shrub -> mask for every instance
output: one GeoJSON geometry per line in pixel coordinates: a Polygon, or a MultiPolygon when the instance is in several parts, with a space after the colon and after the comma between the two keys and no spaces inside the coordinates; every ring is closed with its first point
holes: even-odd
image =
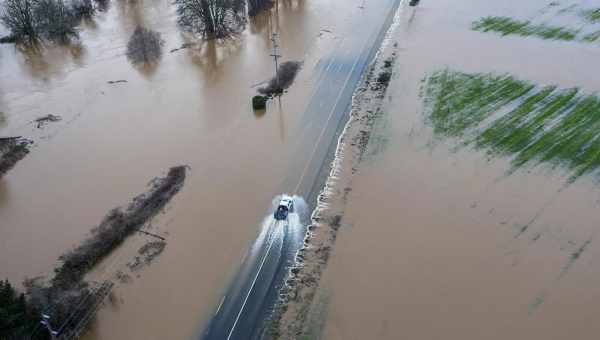
{"type": "Polygon", "coordinates": [[[383,71],[385,72],[381,72],[378,76],[377,81],[379,84],[388,84],[391,79],[391,72],[387,71],[383,71]]]}
{"type": "Polygon", "coordinates": [[[289,61],[281,64],[277,70],[277,74],[274,78],[270,80],[268,86],[258,89],[258,92],[264,95],[269,95],[280,94],[292,84],[295,78],[301,67],[301,63],[296,61],[289,61]]]}
{"type": "Polygon", "coordinates": [[[259,95],[257,95],[252,98],[252,103],[254,111],[255,110],[261,110],[266,108],[266,104],[268,99],[268,97],[259,95]]]}
{"type": "Polygon", "coordinates": [[[138,26],[135,30],[128,43],[127,48],[127,56],[133,63],[146,63],[158,60],[162,54],[162,48],[163,42],[158,32],[138,26]]]}

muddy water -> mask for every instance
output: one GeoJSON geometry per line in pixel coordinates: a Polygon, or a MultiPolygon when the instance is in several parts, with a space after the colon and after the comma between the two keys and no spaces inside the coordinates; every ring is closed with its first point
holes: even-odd
{"type": "MultiPolygon", "coordinates": [[[[147,339],[186,338],[195,334],[209,318],[250,243],[258,233],[258,226],[270,206],[271,200],[280,190],[292,144],[303,111],[317,81],[319,59],[329,53],[334,41],[343,36],[358,8],[345,1],[280,1],[276,12],[256,18],[239,38],[227,43],[207,43],[196,48],[169,52],[188,41],[176,28],[174,8],[168,1],[147,0],[143,2],[119,0],[112,2],[107,10],[81,28],[81,43],[67,48],[48,47],[39,54],[18,51],[3,44],[0,59],[0,109],[4,118],[0,124],[1,135],[21,135],[30,137],[37,143],[30,155],[0,181],[0,276],[17,282],[26,277],[48,274],[59,255],[77,243],[114,207],[124,204],[135,195],[144,191],[149,180],[177,164],[189,164],[191,172],[182,191],[177,195],[166,212],[153,221],[151,231],[168,237],[165,252],[150,266],[133,274],[133,281],[116,288],[114,303],[101,311],[87,339],[147,339]],[[273,67],[270,57],[270,36],[273,31],[279,32],[283,59],[304,60],[304,68],[292,89],[279,103],[269,105],[266,113],[254,113],[249,105],[255,84],[270,78],[273,67]],[[153,67],[139,68],[132,66],[124,55],[126,43],[136,25],[143,25],[161,33],[165,43],[162,59],[153,67]],[[48,114],[60,115],[62,120],[39,129],[31,123],[34,119],[48,114]],[[113,85],[106,82],[115,80],[127,80],[113,85]]],[[[147,238],[140,236],[128,243],[94,273],[95,278],[110,277],[116,269],[127,270],[124,265],[147,238]]]]}
{"type": "Polygon", "coordinates": [[[496,36],[469,31],[470,23],[482,16],[495,14],[521,16],[534,12],[548,4],[542,1],[493,3],[483,2],[422,1],[422,6],[416,9],[404,8],[395,34],[400,49],[384,118],[378,122],[365,159],[356,176],[333,256],[323,280],[322,293],[330,303],[323,339],[539,339],[596,338],[600,326],[593,321],[600,310],[600,271],[595,261],[600,254],[597,244],[600,196],[596,179],[584,177],[567,186],[568,172],[543,166],[521,169],[509,175],[510,159],[488,159],[484,153],[460,147],[457,142],[435,138],[424,120],[419,93],[422,79],[430,72],[447,67],[460,71],[507,73],[542,84],[557,84],[563,87],[578,86],[588,92],[600,91],[600,81],[589,75],[590,70],[598,67],[599,47],[593,45],[496,36]]]}

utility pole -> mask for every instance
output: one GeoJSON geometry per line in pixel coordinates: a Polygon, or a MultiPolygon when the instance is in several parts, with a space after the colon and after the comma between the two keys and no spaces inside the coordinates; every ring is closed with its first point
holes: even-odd
{"type": "Polygon", "coordinates": [[[357,8],[364,9],[365,8],[364,4],[365,6],[365,0],[362,0],[362,1],[361,5],[357,8]]]}
{"type": "Polygon", "coordinates": [[[272,35],[271,39],[273,47],[273,51],[271,55],[274,59],[275,71],[275,75],[277,87],[279,90],[280,85],[278,71],[278,58],[282,57],[278,53],[278,48],[279,46],[277,42],[277,33],[272,33],[272,35]]]}
{"type": "Polygon", "coordinates": [[[50,335],[52,340],[57,340],[57,338],[58,332],[53,330],[50,323],[50,316],[46,314],[41,314],[42,318],[43,319],[39,322],[46,327],[50,335]]]}

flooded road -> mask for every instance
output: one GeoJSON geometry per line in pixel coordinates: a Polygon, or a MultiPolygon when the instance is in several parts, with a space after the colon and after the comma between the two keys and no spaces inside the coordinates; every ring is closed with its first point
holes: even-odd
{"type": "Polygon", "coordinates": [[[308,214],[315,207],[317,196],[330,169],[330,161],[334,154],[337,139],[348,116],[352,96],[364,71],[373,59],[396,12],[400,0],[383,1],[371,9],[359,8],[357,18],[375,23],[367,29],[352,25],[346,36],[335,44],[332,54],[317,64],[320,76],[302,119],[303,126],[299,130],[295,146],[290,153],[293,157],[283,185],[283,191],[297,194],[295,206],[303,206],[302,225],[291,218],[289,224],[277,223],[271,218],[266,219],[261,230],[266,230],[269,236],[267,241],[261,241],[260,236],[252,248],[250,258],[246,257],[202,336],[202,339],[261,339],[266,322],[274,307],[289,270],[294,263],[296,253],[302,246],[301,239],[310,220],[308,214]],[[310,202],[307,206],[301,197],[305,197],[310,202]]]}
{"type": "MultiPolygon", "coordinates": [[[[331,261],[322,281],[321,295],[327,302],[327,319],[322,339],[530,339],[596,338],[600,328],[593,320],[600,310],[600,271],[595,262],[600,251],[597,243],[599,193],[597,179],[590,175],[569,183],[569,173],[559,166],[528,166],[511,171],[510,157],[496,157],[463,145],[460,140],[442,139],[435,136],[423,112],[422,81],[428,74],[445,68],[467,72],[506,73],[544,85],[557,84],[562,88],[579,87],[587,93],[599,92],[600,81],[588,75],[591,69],[598,68],[599,45],[539,40],[534,38],[507,37],[470,31],[470,23],[485,15],[531,16],[548,4],[543,1],[520,2],[440,1],[421,1],[421,7],[402,12],[396,35],[399,51],[383,117],[376,124],[364,159],[355,178],[331,261]]],[[[587,7],[600,4],[587,1],[587,7]]]]}
{"type": "Polygon", "coordinates": [[[298,213],[290,214],[289,219],[285,221],[277,221],[271,216],[267,216],[263,222],[261,231],[255,242],[250,248],[244,259],[236,276],[231,282],[214,315],[199,337],[204,340],[217,339],[260,339],[264,331],[264,321],[273,307],[274,300],[271,296],[279,290],[290,266],[294,264],[294,256],[302,244],[305,230],[304,226],[307,220],[307,211],[306,210],[302,219],[298,213]]]}
{"type": "MultiPolygon", "coordinates": [[[[259,225],[274,195],[286,190],[308,194],[322,164],[314,163],[295,171],[314,157],[315,140],[328,147],[333,131],[326,137],[319,137],[332,115],[306,109],[325,74],[332,74],[329,90],[352,88],[346,74],[357,77],[356,59],[339,58],[362,52],[370,35],[361,36],[361,44],[348,44],[348,36],[361,32],[356,22],[381,24],[381,16],[392,2],[384,1],[362,9],[347,1],[280,1],[277,10],[251,20],[246,31],[238,39],[225,43],[206,43],[201,46],[169,52],[189,41],[176,29],[174,8],[169,2],[152,0],[136,2],[117,0],[81,29],[81,44],[66,48],[50,47],[40,55],[17,51],[13,46],[1,45],[0,72],[0,110],[3,114],[0,131],[4,135],[24,135],[37,142],[31,153],[0,181],[0,275],[17,283],[27,277],[49,274],[59,255],[77,244],[114,207],[125,204],[162,170],[181,163],[192,168],[185,186],[165,213],[153,220],[151,231],[167,237],[167,248],[152,265],[137,273],[131,282],[117,286],[112,304],[101,310],[86,339],[144,339],[191,338],[208,322],[252,241],[260,231],[259,225]],[[253,85],[271,78],[270,37],[277,31],[284,60],[301,60],[305,63],[294,85],[281,101],[271,102],[266,112],[252,112],[249,99],[257,92],[253,85]],[[162,59],[152,68],[134,68],[124,55],[127,42],[137,24],[160,32],[165,42],[162,59]],[[38,129],[32,121],[50,113],[63,119],[38,129]]],[[[96,277],[105,277],[122,268],[147,236],[136,236],[97,269],[96,277]]],[[[336,113],[344,111],[334,106],[336,113]]]]}

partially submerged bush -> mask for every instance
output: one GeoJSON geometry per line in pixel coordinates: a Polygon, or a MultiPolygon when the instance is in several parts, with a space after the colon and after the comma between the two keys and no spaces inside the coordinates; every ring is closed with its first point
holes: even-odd
{"type": "Polygon", "coordinates": [[[258,92],[264,95],[270,96],[271,95],[280,94],[292,84],[295,78],[301,67],[301,63],[296,61],[289,61],[281,64],[278,69],[275,77],[271,79],[266,87],[260,88],[259,87],[258,92]]]}
{"type": "Polygon", "coordinates": [[[379,74],[377,80],[378,83],[381,84],[388,84],[391,79],[391,77],[392,73],[389,71],[384,71],[380,73],[379,74]]]}
{"type": "Polygon", "coordinates": [[[267,96],[257,95],[252,98],[252,103],[254,111],[255,110],[261,110],[266,108],[266,105],[268,98],[267,96]]]}
{"type": "Polygon", "coordinates": [[[128,43],[127,48],[127,56],[133,63],[146,63],[158,60],[162,54],[162,48],[163,42],[158,32],[138,26],[135,30],[128,43]]]}
{"type": "Polygon", "coordinates": [[[7,35],[9,36],[0,37],[0,43],[4,44],[5,43],[15,43],[17,42],[17,38],[16,37],[12,35],[7,35]]]}
{"type": "Polygon", "coordinates": [[[18,137],[10,137],[8,138],[0,138],[0,178],[15,165],[19,161],[25,157],[29,152],[29,146],[32,142],[24,138],[18,137]]]}

